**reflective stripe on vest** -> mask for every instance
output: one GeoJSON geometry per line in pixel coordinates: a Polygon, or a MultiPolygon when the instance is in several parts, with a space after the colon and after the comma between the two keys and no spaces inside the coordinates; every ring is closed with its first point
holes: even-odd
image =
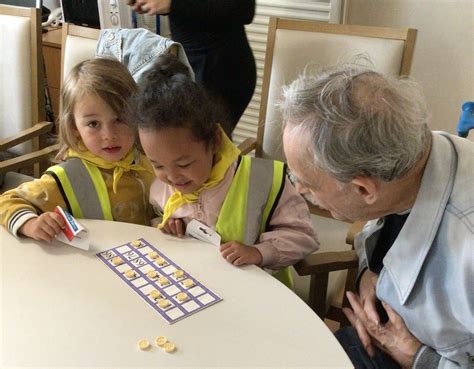
{"type": "Polygon", "coordinates": [[[106,186],[99,168],[84,161],[78,158],[73,158],[49,168],[46,173],[53,175],[64,195],[66,203],[68,203],[73,216],[78,218],[95,219],[113,220],[110,202],[106,186]]]}
{"type": "Polygon", "coordinates": [[[250,156],[242,156],[241,161],[232,182],[221,209],[216,226],[216,230],[221,236],[223,242],[234,240],[238,241],[247,245],[253,245],[258,239],[261,233],[265,231],[267,222],[276,203],[284,184],[284,164],[281,162],[249,157],[250,156]]]}

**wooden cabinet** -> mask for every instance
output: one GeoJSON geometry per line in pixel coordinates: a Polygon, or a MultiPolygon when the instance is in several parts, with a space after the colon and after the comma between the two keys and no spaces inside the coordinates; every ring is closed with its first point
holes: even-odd
{"type": "Polygon", "coordinates": [[[61,27],[56,29],[49,29],[48,32],[44,33],[42,38],[43,40],[43,51],[46,73],[46,77],[48,82],[49,90],[54,115],[57,119],[59,112],[60,80],[61,70],[61,27]]]}

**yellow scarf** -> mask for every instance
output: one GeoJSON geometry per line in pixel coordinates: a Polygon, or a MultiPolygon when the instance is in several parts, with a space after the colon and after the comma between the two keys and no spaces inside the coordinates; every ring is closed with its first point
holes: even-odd
{"type": "Polygon", "coordinates": [[[89,152],[85,147],[81,141],[79,147],[80,151],[76,151],[72,149],[68,149],[67,158],[71,158],[76,157],[86,161],[100,168],[107,169],[114,169],[113,174],[113,192],[116,193],[118,183],[123,173],[131,170],[138,171],[147,171],[152,174],[153,174],[150,170],[144,167],[139,164],[133,164],[135,157],[135,149],[132,147],[128,153],[121,160],[114,162],[110,162],[103,159],[89,152]]]}
{"type": "Polygon", "coordinates": [[[221,139],[221,146],[214,157],[214,163],[209,177],[205,183],[198,189],[190,193],[184,194],[179,191],[175,191],[166,202],[164,209],[163,219],[158,228],[162,229],[169,218],[178,208],[187,203],[192,203],[197,201],[200,193],[204,190],[215,186],[222,181],[228,169],[240,154],[240,150],[234,145],[221,128],[220,127],[221,139]]]}

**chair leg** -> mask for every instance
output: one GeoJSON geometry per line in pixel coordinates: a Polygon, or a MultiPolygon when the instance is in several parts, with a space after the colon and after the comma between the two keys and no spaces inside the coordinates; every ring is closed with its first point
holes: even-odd
{"type": "Polygon", "coordinates": [[[309,300],[309,305],[316,314],[322,319],[324,319],[326,312],[326,303],[327,297],[328,279],[329,273],[323,273],[319,274],[315,274],[311,275],[310,287],[309,300]]]}

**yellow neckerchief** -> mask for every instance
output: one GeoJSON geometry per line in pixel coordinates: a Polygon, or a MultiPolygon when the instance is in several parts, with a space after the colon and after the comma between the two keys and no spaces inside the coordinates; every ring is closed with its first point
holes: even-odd
{"type": "Polygon", "coordinates": [[[164,210],[163,219],[158,228],[162,229],[169,218],[178,208],[187,203],[192,203],[197,201],[201,192],[204,190],[215,186],[222,181],[228,169],[240,154],[240,150],[234,145],[221,128],[220,127],[221,139],[221,145],[214,157],[214,163],[209,177],[205,183],[198,189],[190,193],[184,194],[177,190],[170,196],[165,205],[164,210]]]}
{"type": "Polygon", "coordinates": [[[76,151],[70,148],[67,154],[67,158],[71,158],[76,157],[86,161],[100,168],[107,169],[114,169],[113,174],[113,192],[116,193],[118,183],[123,173],[131,170],[138,171],[147,171],[153,173],[148,169],[139,164],[134,164],[133,162],[135,158],[135,149],[132,147],[128,153],[119,161],[111,162],[105,160],[89,152],[85,147],[81,141],[79,147],[80,151],[76,151]]]}

